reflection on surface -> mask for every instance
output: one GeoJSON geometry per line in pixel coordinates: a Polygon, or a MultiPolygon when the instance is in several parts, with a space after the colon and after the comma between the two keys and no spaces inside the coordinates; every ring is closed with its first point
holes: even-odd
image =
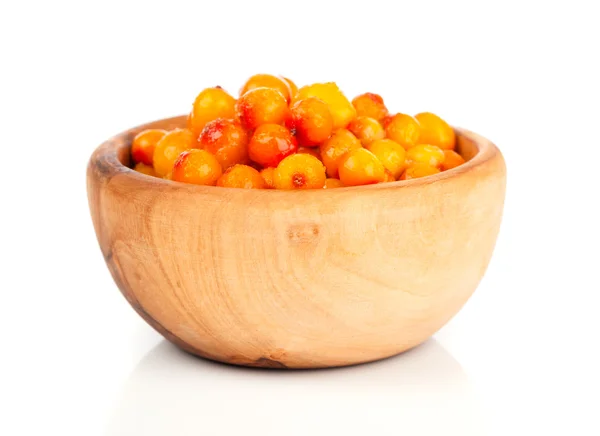
{"type": "Polygon", "coordinates": [[[225,435],[334,435],[359,434],[380,436],[385,435],[481,435],[476,404],[466,376],[458,362],[434,339],[397,357],[374,363],[346,368],[310,371],[274,371],[232,367],[207,361],[185,354],[166,341],[161,342],[142,359],[125,384],[108,428],[108,436],[225,435]]]}

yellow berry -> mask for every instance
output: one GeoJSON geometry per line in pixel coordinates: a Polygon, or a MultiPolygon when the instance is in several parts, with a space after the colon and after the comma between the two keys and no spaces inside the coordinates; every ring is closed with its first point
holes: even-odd
{"type": "Polygon", "coordinates": [[[321,155],[322,161],[327,170],[327,175],[330,177],[338,177],[338,169],[341,158],[349,151],[362,147],[360,142],[348,129],[339,129],[324,143],[321,146],[321,155]]]}
{"type": "Polygon", "coordinates": [[[454,131],[450,125],[438,116],[432,113],[425,112],[415,115],[415,117],[420,125],[420,135],[419,142],[425,144],[435,145],[442,149],[454,150],[456,144],[456,140],[454,131]]]}
{"type": "Polygon", "coordinates": [[[387,170],[391,173],[394,178],[399,178],[406,166],[405,159],[406,161],[406,151],[401,145],[389,139],[382,139],[372,143],[367,147],[382,163],[387,170]]]}
{"type": "Polygon", "coordinates": [[[382,126],[377,120],[369,117],[361,116],[355,119],[349,124],[348,128],[361,142],[365,147],[374,141],[382,139],[385,137],[385,131],[382,126]]]}
{"type": "Polygon", "coordinates": [[[386,131],[386,137],[398,143],[407,149],[419,143],[420,129],[419,122],[414,118],[409,115],[399,113],[390,118],[387,122],[386,131]]]}
{"type": "Polygon", "coordinates": [[[323,188],[326,180],[325,169],[323,163],[313,156],[309,154],[295,154],[287,157],[282,160],[277,167],[274,174],[275,187],[282,190],[311,189],[323,188]]]}
{"type": "Polygon", "coordinates": [[[339,174],[341,182],[347,186],[363,185],[383,182],[385,179],[385,168],[375,155],[366,149],[362,148],[358,148],[348,153],[342,158],[339,168],[339,174]]]}
{"type": "Polygon", "coordinates": [[[356,116],[356,111],[354,107],[334,82],[318,83],[305,86],[299,89],[292,102],[306,99],[310,97],[316,97],[326,103],[329,107],[333,120],[333,129],[345,128],[356,116]]]}
{"type": "Polygon", "coordinates": [[[154,168],[158,176],[163,177],[171,171],[175,161],[181,153],[191,148],[195,145],[194,136],[190,130],[186,129],[174,129],[164,135],[162,139],[156,144],[153,154],[153,158],[154,168]]]}
{"type": "Polygon", "coordinates": [[[445,157],[442,166],[442,170],[445,171],[456,167],[465,163],[465,159],[461,155],[454,151],[446,149],[444,152],[445,157]]]}
{"type": "Polygon", "coordinates": [[[275,168],[271,167],[268,167],[261,170],[260,174],[263,178],[265,182],[265,187],[268,189],[274,189],[275,187],[274,176],[275,168]]]}
{"type": "Polygon", "coordinates": [[[438,168],[428,165],[419,164],[415,165],[410,165],[404,172],[400,178],[400,180],[406,180],[424,177],[440,173],[440,171],[438,168]]]}
{"type": "Polygon", "coordinates": [[[215,156],[206,150],[194,149],[185,151],[179,155],[173,166],[173,173],[172,177],[174,181],[189,183],[200,185],[215,185],[222,173],[222,169],[218,161],[215,156]]]}
{"type": "Polygon", "coordinates": [[[439,167],[443,164],[445,157],[443,150],[436,146],[425,144],[420,144],[409,149],[406,154],[406,159],[409,164],[415,165],[420,164],[427,165],[440,168],[439,167]]]}
{"type": "Polygon", "coordinates": [[[263,189],[267,187],[265,181],[259,172],[255,169],[249,166],[241,164],[236,164],[223,173],[217,181],[217,186],[224,187],[248,189],[263,189]]]}

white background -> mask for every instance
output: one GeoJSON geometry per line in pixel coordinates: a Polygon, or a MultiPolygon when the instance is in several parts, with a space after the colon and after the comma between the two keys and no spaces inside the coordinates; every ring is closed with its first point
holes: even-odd
{"type": "Polygon", "coordinates": [[[0,435],[347,435],[542,435],[553,429],[564,435],[600,435],[599,345],[600,152],[600,34],[594,1],[361,2],[255,1],[242,2],[126,2],[6,1],[0,5],[0,208],[1,288],[0,435]],[[212,364],[184,355],[160,339],[129,307],[113,283],[98,248],[87,208],[85,166],[94,147],[110,136],[140,123],[187,112],[196,94],[204,87],[220,84],[235,94],[246,77],[259,71],[287,75],[299,84],[335,80],[350,97],[365,91],[382,93],[390,110],[414,113],[428,109],[459,125],[487,136],[501,148],[507,161],[509,182],[503,224],[494,257],[480,286],[463,310],[426,345],[388,361],[341,370],[287,373],[259,372],[212,364]]]}

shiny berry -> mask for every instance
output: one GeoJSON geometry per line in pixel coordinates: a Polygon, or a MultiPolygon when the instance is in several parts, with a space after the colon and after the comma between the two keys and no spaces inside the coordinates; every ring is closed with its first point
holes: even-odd
{"type": "Polygon", "coordinates": [[[333,129],[345,128],[356,116],[356,110],[334,82],[318,83],[300,88],[293,100],[294,102],[311,97],[315,97],[325,102],[329,107],[333,120],[333,129]]]}
{"type": "Polygon", "coordinates": [[[174,129],[164,135],[162,139],[156,144],[153,155],[154,168],[159,177],[164,177],[172,170],[174,162],[182,152],[192,148],[196,145],[194,140],[194,136],[190,130],[186,129],[174,129]]]}
{"type": "Polygon", "coordinates": [[[315,97],[309,97],[309,98],[297,101],[291,106],[290,111],[286,120],[286,127],[291,130],[297,138],[300,145],[309,147],[319,145],[330,137],[333,127],[333,119],[328,105],[321,100],[315,97]]]}
{"type": "Polygon", "coordinates": [[[406,153],[406,160],[409,165],[427,165],[440,168],[443,163],[445,158],[444,151],[435,145],[419,144],[409,149],[406,153]]]}
{"type": "Polygon", "coordinates": [[[442,149],[454,150],[456,143],[455,133],[451,126],[438,116],[432,113],[425,112],[415,115],[415,119],[420,123],[420,134],[419,143],[434,145],[442,149]]]}
{"type": "Polygon", "coordinates": [[[320,148],[322,161],[325,165],[328,177],[338,177],[338,169],[341,158],[348,152],[362,147],[360,142],[348,129],[338,129],[320,148]]]}
{"type": "Polygon", "coordinates": [[[380,123],[376,119],[364,116],[359,116],[349,124],[348,128],[361,142],[365,147],[374,141],[382,139],[385,137],[385,131],[380,123]]]}
{"type": "Polygon", "coordinates": [[[275,171],[274,176],[274,180],[276,189],[288,190],[307,189],[319,189],[324,187],[326,178],[324,166],[320,160],[308,154],[295,154],[287,157],[280,162],[275,171]]]}
{"type": "Polygon", "coordinates": [[[235,120],[219,118],[209,122],[202,131],[198,140],[198,147],[213,153],[224,170],[236,164],[246,164],[248,161],[248,154],[247,149],[249,138],[245,129],[235,120]]]}
{"type": "Polygon", "coordinates": [[[465,163],[465,159],[461,155],[456,152],[452,150],[444,150],[445,157],[443,162],[441,168],[444,171],[454,168],[465,163]]]}
{"type": "Polygon", "coordinates": [[[192,110],[189,116],[188,126],[197,138],[207,123],[218,118],[230,119],[235,117],[235,99],[223,89],[218,87],[204,89],[195,99],[192,110]]]}
{"type": "Polygon", "coordinates": [[[194,149],[182,152],[176,160],[173,166],[172,180],[180,182],[202,185],[215,185],[222,173],[222,169],[215,156],[207,151],[198,149],[194,149]]]}
{"type": "Polygon", "coordinates": [[[388,115],[388,110],[384,103],[383,99],[380,95],[372,93],[365,93],[353,98],[352,103],[356,110],[358,116],[364,116],[372,118],[380,122],[388,115]]]}
{"type": "Polygon", "coordinates": [[[245,128],[251,130],[255,129],[261,125],[268,124],[283,124],[288,112],[288,108],[287,103],[283,95],[275,89],[262,87],[250,90],[240,97],[236,105],[236,113],[245,128]]]}
{"type": "Polygon", "coordinates": [[[372,143],[367,147],[381,162],[387,170],[391,173],[394,178],[400,177],[406,166],[406,152],[401,145],[389,139],[381,139],[372,143]]]}
{"type": "Polygon", "coordinates": [[[259,172],[255,169],[246,165],[236,164],[223,173],[217,181],[217,186],[224,187],[248,189],[263,189],[267,187],[265,181],[259,172]]]}
{"type": "Polygon", "coordinates": [[[277,90],[283,95],[288,103],[291,99],[291,91],[288,82],[284,79],[273,75],[265,74],[256,74],[248,79],[240,91],[240,96],[243,96],[247,92],[253,89],[260,88],[269,88],[277,90]]]}
{"type": "Polygon", "coordinates": [[[263,178],[265,182],[265,187],[268,189],[273,189],[275,188],[274,177],[275,168],[271,167],[268,167],[261,170],[260,174],[263,178]]]}
{"type": "Polygon", "coordinates": [[[342,183],[347,186],[353,186],[371,184],[383,182],[386,178],[384,165],[379,161],[375,155],[366,149],[362,148],[358,148],[346,154],[341,160],[339,168],[339,177],[342,183]]]}
{"type": "Polygon", "coordinates": [[[275,167],[287,156],[293,153],[297,150],[297,142],[288,129],[282,126],[275,124],[263,124],[256,129],[249,142],[248,149],[250,159],[264,167],[275,167]]]}
{"type": "Polygon", "coordinates": [[[407,149],[419,143],[420,129],[419,122],[414,118],[409,115],[399,113],[394,115],[388,123],[386,129],[386,137],[398,143],[407,149]]]}
{"type": "Polygon", "coordinates": [[[153,155],[156,144],[164,137],[167,132],[161,129],[147,129],[137,134],[132,141],[131,154],[133,159],[136,163],[140,162],[146,165],[153,166],[153,155]]]}

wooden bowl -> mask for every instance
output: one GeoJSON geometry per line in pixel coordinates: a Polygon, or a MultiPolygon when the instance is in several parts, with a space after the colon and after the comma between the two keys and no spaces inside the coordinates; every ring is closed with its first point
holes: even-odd
{"type": "Polygon", "coordinates": [[[174,182],[147,176],[129,169],[129,149],[133,135],[146,128],[171,128],[185,126],[185,117],[175,117],[140,126],[118,135],[101,145],[90,158],[87,175],[88,198],[97,238],[109,269],[120,290],[139,315],[166,338],[188,352],[210,359],[238,365],[285,368],[313,368],[351,365],[376,360],[400,353],[425,341],[457,313],[476,288],[485,271],[493,251],[501,221],[505,193],[506,171],[502,153],[485,137],[457,128],[458,149],[469,161],[457,168],[425,178],[359,187],[293,192],[206,187],[174,182]]]}

